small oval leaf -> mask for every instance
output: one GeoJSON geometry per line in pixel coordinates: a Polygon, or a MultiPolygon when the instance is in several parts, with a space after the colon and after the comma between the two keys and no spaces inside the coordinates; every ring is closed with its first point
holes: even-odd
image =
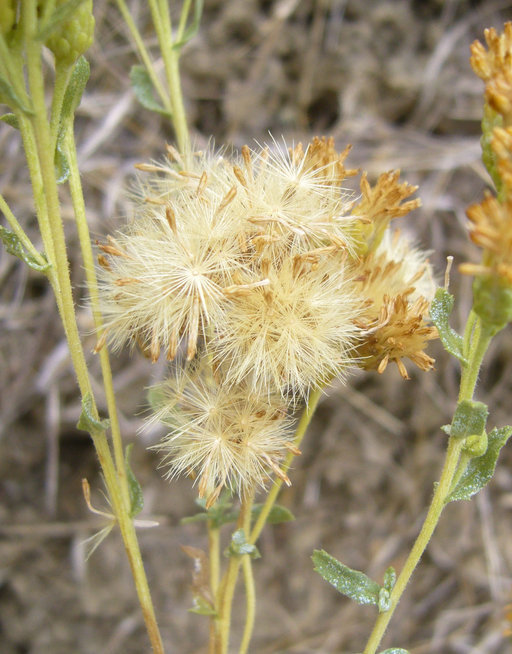
{"type": "Polygon", "coordinates": [[[155,100],[153,92],[153,85],[150,77],[145,67],[140,65],[135,65],[131,67],[130,76],[130,80],[136,96],[142,106],[149,110],[160,114],[170,118],[171,116],[169,112],[155,100]]]}
{"type": "Polygon", "coordinates": [[[463,364],[467,363],[467,359],[463,356],[463,339],[449,324],[449,320],[454,304],[454,296],[448,292],[445,288],[438,288],[430,307],[430,315],[431,319],[438,331],[440,339],[446,351],[456,357],[463,364]]]}
{"type": "Polygon", "coordinates": [[[316,571],[339,592],[362,605],[369,604],[378,605],[381,586],[362,572],[349,568],[323,550],[315,550],[312,556],[316,571]]]}
{"type": "Polygon", "coordinates": [[[26,263],[31,268],[39,272],[46,272],[51,268],[51,264],[47,262],[44,253],[40,256],[46,263],[41,263],[24,249],[22,244],[17,235],[13,232],[0,225],[0,239],[3,243],[5,248],[8,253],[17,257],[26,263]]]}
{"type": "Polygon", "coordinates": [[[505,445],[512,433],[512,426],[506,426],[501,428],[494,428],[488,435],[488,446],[486,452],[482,456],[471,459],[465,471],[462,475],[454,489],[446,499],[446,503],[453,501],[464,500],[468,500],[482,489],[489,482],[493,475],[501,448],[505,445]]]}
{"type": "Polygon", "coordinates": [[[82,398],[82,410],[77,425],[78,429],[92,433],[102,432],[109,428],[110,422],[108,419],[99,420],[93,416],[92,409],[93,405],[92,400],[92,396],[88,393],[82,398]]]}

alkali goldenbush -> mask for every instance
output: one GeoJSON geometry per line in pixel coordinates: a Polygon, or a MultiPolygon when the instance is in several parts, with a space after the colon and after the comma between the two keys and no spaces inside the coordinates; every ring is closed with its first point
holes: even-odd
{"type": "Polygon", "coordinates": [[[399,182],[397,172],[381,176],[373,189],[363,175],[360,198],[356,199],[342,187],[345,178],[356,173],[343,166],[349,149],[337,154],[331,140],[315,139],[304,151],[300,145],[289,151],[276,144],[251,151],[245,146],[239,158],[207,152],[181,158],[174,153],[161,165],[140,165],[147,174],[134,194],[135,218],[102,246],[100,290],[107,337],[116,348],[126,343],[137,344],[155,362],[163,351],[168,360],[177,359],[175,376],[157,392],[156,417],[171,429],[159,447],[172,476],[185,471],[199,478],[199,493],[211,506],[225,485],[241,495],[268,480],[271,473],[286,477],[278,467],[289,444],[290,416],[313,388],[323,387],[355,366],[382,370],[393,360],[406,378],[405,357],[427,371],[434,361],[423,352],[427,342],[437,334],[426,317],[434,286],[426,254],[413,249],[400,233],[389,234],[390,221],[418,206],[418,201],[407,199],[416,188],[399,182]]]}

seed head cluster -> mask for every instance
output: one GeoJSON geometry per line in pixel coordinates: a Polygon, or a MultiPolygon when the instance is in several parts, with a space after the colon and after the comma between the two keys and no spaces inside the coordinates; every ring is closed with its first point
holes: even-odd
{"type": "Polygon", "coordinates": [[[363,174],[359,199],[344,189],[345,180],[358,172],[344,167],[349,148],[338,154],[331,139],[316,139],[307,146],[289,149],[273,141],[270,147],[243,148],[239,157],[210,151],[181,157],[170,148],[165,163],[138,166],[145,173],[134,193],[134,216],[131,223],[100,245],[100,293],[108,342],[115,348],[136,344],[154,362],[162,356],[173,362],[173,376],[153,392],[155,417],[170,429],[160,446],[171,477],[184,472],[196,477],[200,494],[211,506],[224,486],[242,495],[276,475],[289,481],[280,466],[288,451],[295,451],[291,431],[293,411],[308,398],[311,389],[322,387],[354,366],[381,371],[393,360],[406,378],[404,357],[426,370],[434,361],[422,350],[435,333],[426,316],[434,285],[426,255],[411,247],[401,235],[389,236],[389,223],[419,205],[419,201],[408,199],[416,188],[400,182],[397,171],[381,176],[373,188],[363,174]]]}

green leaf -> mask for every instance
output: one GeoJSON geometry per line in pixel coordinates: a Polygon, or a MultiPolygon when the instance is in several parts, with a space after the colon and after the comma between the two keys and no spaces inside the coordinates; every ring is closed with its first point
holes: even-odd
{"type": "Polygon", "coordinates": [[[69,1],[57,7],[49,18],[45,23],[38,31],[35,36],[36,40],[45,42],[62,23],[65,23],[85,0],[67,0],[69,1]]]}
{"type": "Polygon", "coordinates": [[[402,648],[389,648],[379,653],[382,654],[409,654],[409,651],[402,648]]]}
{"type": "Polygon", "coordinates": [[[200,595],[195,595],[193,599],[194,606],[187,611],[196,614],[208,616],[213,616],[217,614],[217,613],[210,603],[204,598],[200,595]]]}
{"type": "Polygon", "coordinates": [[[438,288],[430,307],[430,316],[438,331],[440,339],[446,351],[456,357],[461,363],[466,364],[467,360],[463,354],[463,339],[449,324],[449,320],[454,304],[454,296],[449,293],[445,288],[438,288]]]}
{"type": "Polygon", "coordinates": [[[488,414],[488,408],[484,403],[472,400],[463,400],[457,404],[450,428],[450,437],[460,439],[465,439],[474,435],[480,436],[484,432],[488,414]]]}
{"type": "Polygon", "coordinates": [[[12,108],[16,108],[28,115],[32,115],[33,111],[26,105],[24,103],[18,95],[10,82],[0,75],[0,102],[7,105],[12,108]]]}
{"type": "Polygon", "coordinates": [[[384,576],[383,587],[390,592],[391,592],[395,585],[396,581],[396,572],[393,567],[389,567],[386,571],[384,576]]]}
{"type": "Polygon", "coordinates": [[[74,120],[75,111],[79,105],[90,74],[90,67],[88,62],[82,55],[77,61],[74,67],[64,95],[59,122],[59,128],[54,159],[54,163],[56,172],[56,180],[59,185],[69,180],[70,170],[68,160],[65,153],[65,141],[67,130],[71,128],[74,120]]]}
{"type": "Polygon", "coordinates": [[[89,392],[82,398],[82,410],[77,424],[77,428],[92,434],[93,433],[102,432],[107,430],[110,424],[108,419],[99,420],[93,416],[92,409],[93,408],[92,397],[89,392]]]}
{"type": "Polygon", "coordinates": [[[46,272],[51,268],[51,264],[47,262],[46,257],[43,253],[41,256],[45,261],[44,265],[39,262],[30,254],[25,250],[19,238],[15,233],[0,225],[0,239],[3,243],[5,248],[8,253],[13,255],[24,261],[30,268],[39,272],[46,272]]]}
{"type": "Polygon", "coordinates": [[[389,610],[391,605],[390,592],[385,588],[381,587],[379,591],[378,601],[377,605],[378,607],[379,613],[383,613],[389,610]]]}
{"type": "Polygon", "coordinates": [[[134,517],[142,511],[144,505],[144,501],[142,489],[131,468],[130,463],[130,458],[133,447],[133,443],[128,445],[127,446],[125,452],[125,464],[129,491],[130,505],[130,516],[134,517]]]}
{"type": "Polygon", "coordinates": [[[232,507],[231,496],[228,492],[223,492],[215,504],[210,509],[206,510],[206,500],[203,498],[196,498],[196,504],[202,508],[202,512],[182,519],[180,523],[187,524],[196,522],[211,521],[212,528],[219,529],[222,525],[237,521],[238,515],[238,511],[231,510],[232,507]]]}
{"type": "MultiPolygon", "coordinates": [[[[290,510],[285,507],[281,505],[275,504],[272,508],[266,520],[266,524],[279,524],[284,522],[293,521],[295,520],[295,517],[290,510]]],[[[260,514],[264,504],[254,504],[252,511],[253,519],[257,519],[260,514]]]]}
{"type": "Polygon", "coordinates": [[[66,182],[69,178],[70,173],[70,169],[68,160],[63,150],[63,140],[59,137],[57,141],[54,158],[55,175],[57,184],[62,184],[66,182]]]}
{"type": "Polygon", "coordinates": [[[342,594],[362,605],[368,604],[379,605],[379,598],[381,586],[362,572],[349,568],[323,550],[315,550],[312,557],[315,567],[315,571],[319,573],[322,577],[342,594]]]}
{"type": "Polygon", "coordinates": [[[171,118],[171,114],[161,105],[155,100],[152,81],[145,67],[140,65],[135,65],[131,67],[130,75],[130,79],[136,96],[142,106],[149,110],[171,118]]]}
{"type": "Polygon", "coordinates": [[[226,557],[248,555],[252,558],[260,558],[261,555],[255,545],[247,542],[244,530],[245,529],[241,528],[235,531],[232,535],[231,542],[230,544],[224,553],[226,557]]]}
{"type": "Polygon", "coordinates": [[[204,1],[202,0],[195,0],[194,5],[194,12],[192,21],[188,27],[184,31],[183,36],[181,40],[176,42],[172,45],[173,49],[179,49],[185,45],[188,41],[196,35],[198,31],[203,9],[204,1]]]}
{"type": "Polygon", "coordinates": [[[493,476],[500,451],[512,434],[512,426],[506,426],[501,428],[494,428],[488,435],[488,444],[487,451],[482,456],[471,459],[465,471],[460,478],[454,489],[446,499],[446,503],[453,501],[464,500],[468,500],[485,486],[493,476]]]}
{"type": "Polygon", "coordinates": [[[69,120],[73,119],[76,110],[80,103],[84,91],[90,75],[90,65],[85,57],[81,56],[76,62],[65,92],[62,105],[60,120],[61,125],[69,120]]]}
{"type": "Polygon", "coordinates": [[[8,113],[1,116],[0,115],[0,120],[4,122],[10,126],[16,129],[19,129],[19,123],[18,119],[16,115],[12,113],[8,113]]]}

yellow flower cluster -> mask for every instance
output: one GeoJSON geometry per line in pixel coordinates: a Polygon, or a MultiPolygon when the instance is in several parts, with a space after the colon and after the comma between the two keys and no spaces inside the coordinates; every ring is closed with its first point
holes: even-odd
{"type": "Polygon", "coordinates": [[[360,198],[355,199],[342,187],[346,178],[357,173],[343,166],[349,149],[337,153],[332,139],[314,139],[308,146],[289,149],[273,141],[270,147],[243,148],[239,157],[209,152],[180,157],[171,149],[165,163],[138,166],[151,175],[142,179],[134,195],[135,215],[131,223],[100,246],[101,298],[109,343],[118,348],[127,342],[138,345],[155,362],[162,352],[174,362],[175,376],[154,392],[156,417],[171,428],[160,447],[170,466],[170,476],[186,471],[199,479],[199,491],[211,506],[225,485],[242,495],[250,488],[264,484],[272,473],[287,479],[278,466],[290,448],[290,413],[314,389],[325,385],[355,365],[382,372],[392,360],[406,378],[405,357],[426,371],[434,361],[423,352],[427,342],[437,334],[425,318],[434,289],[426,256],[412,248],[401,235],[389,236],[389,222],[418,206],[419,200],[407,200],[416,189],[399,181],[397,171],[382,175],[373,188],[363,175],[360,198]]]}
{"type": "Polygon", "coordinates": [[[478,40],[471,45],[471,64],[476,74],[485,82],[484,133],[483,138],[484,160],[495,183],[498,193],[498,199],[487,194],[483,201],[469,207],[467,213],[470,223],[470,235],[473,242],[484,250],[481,264],[464,263],[460,268],[463,273],[478,276],[492,276],[501,283],[512,284],[512,66],[512,23],[507,23],[501,36],[493,28],[485,30],[486,49],[478,40]]]}

